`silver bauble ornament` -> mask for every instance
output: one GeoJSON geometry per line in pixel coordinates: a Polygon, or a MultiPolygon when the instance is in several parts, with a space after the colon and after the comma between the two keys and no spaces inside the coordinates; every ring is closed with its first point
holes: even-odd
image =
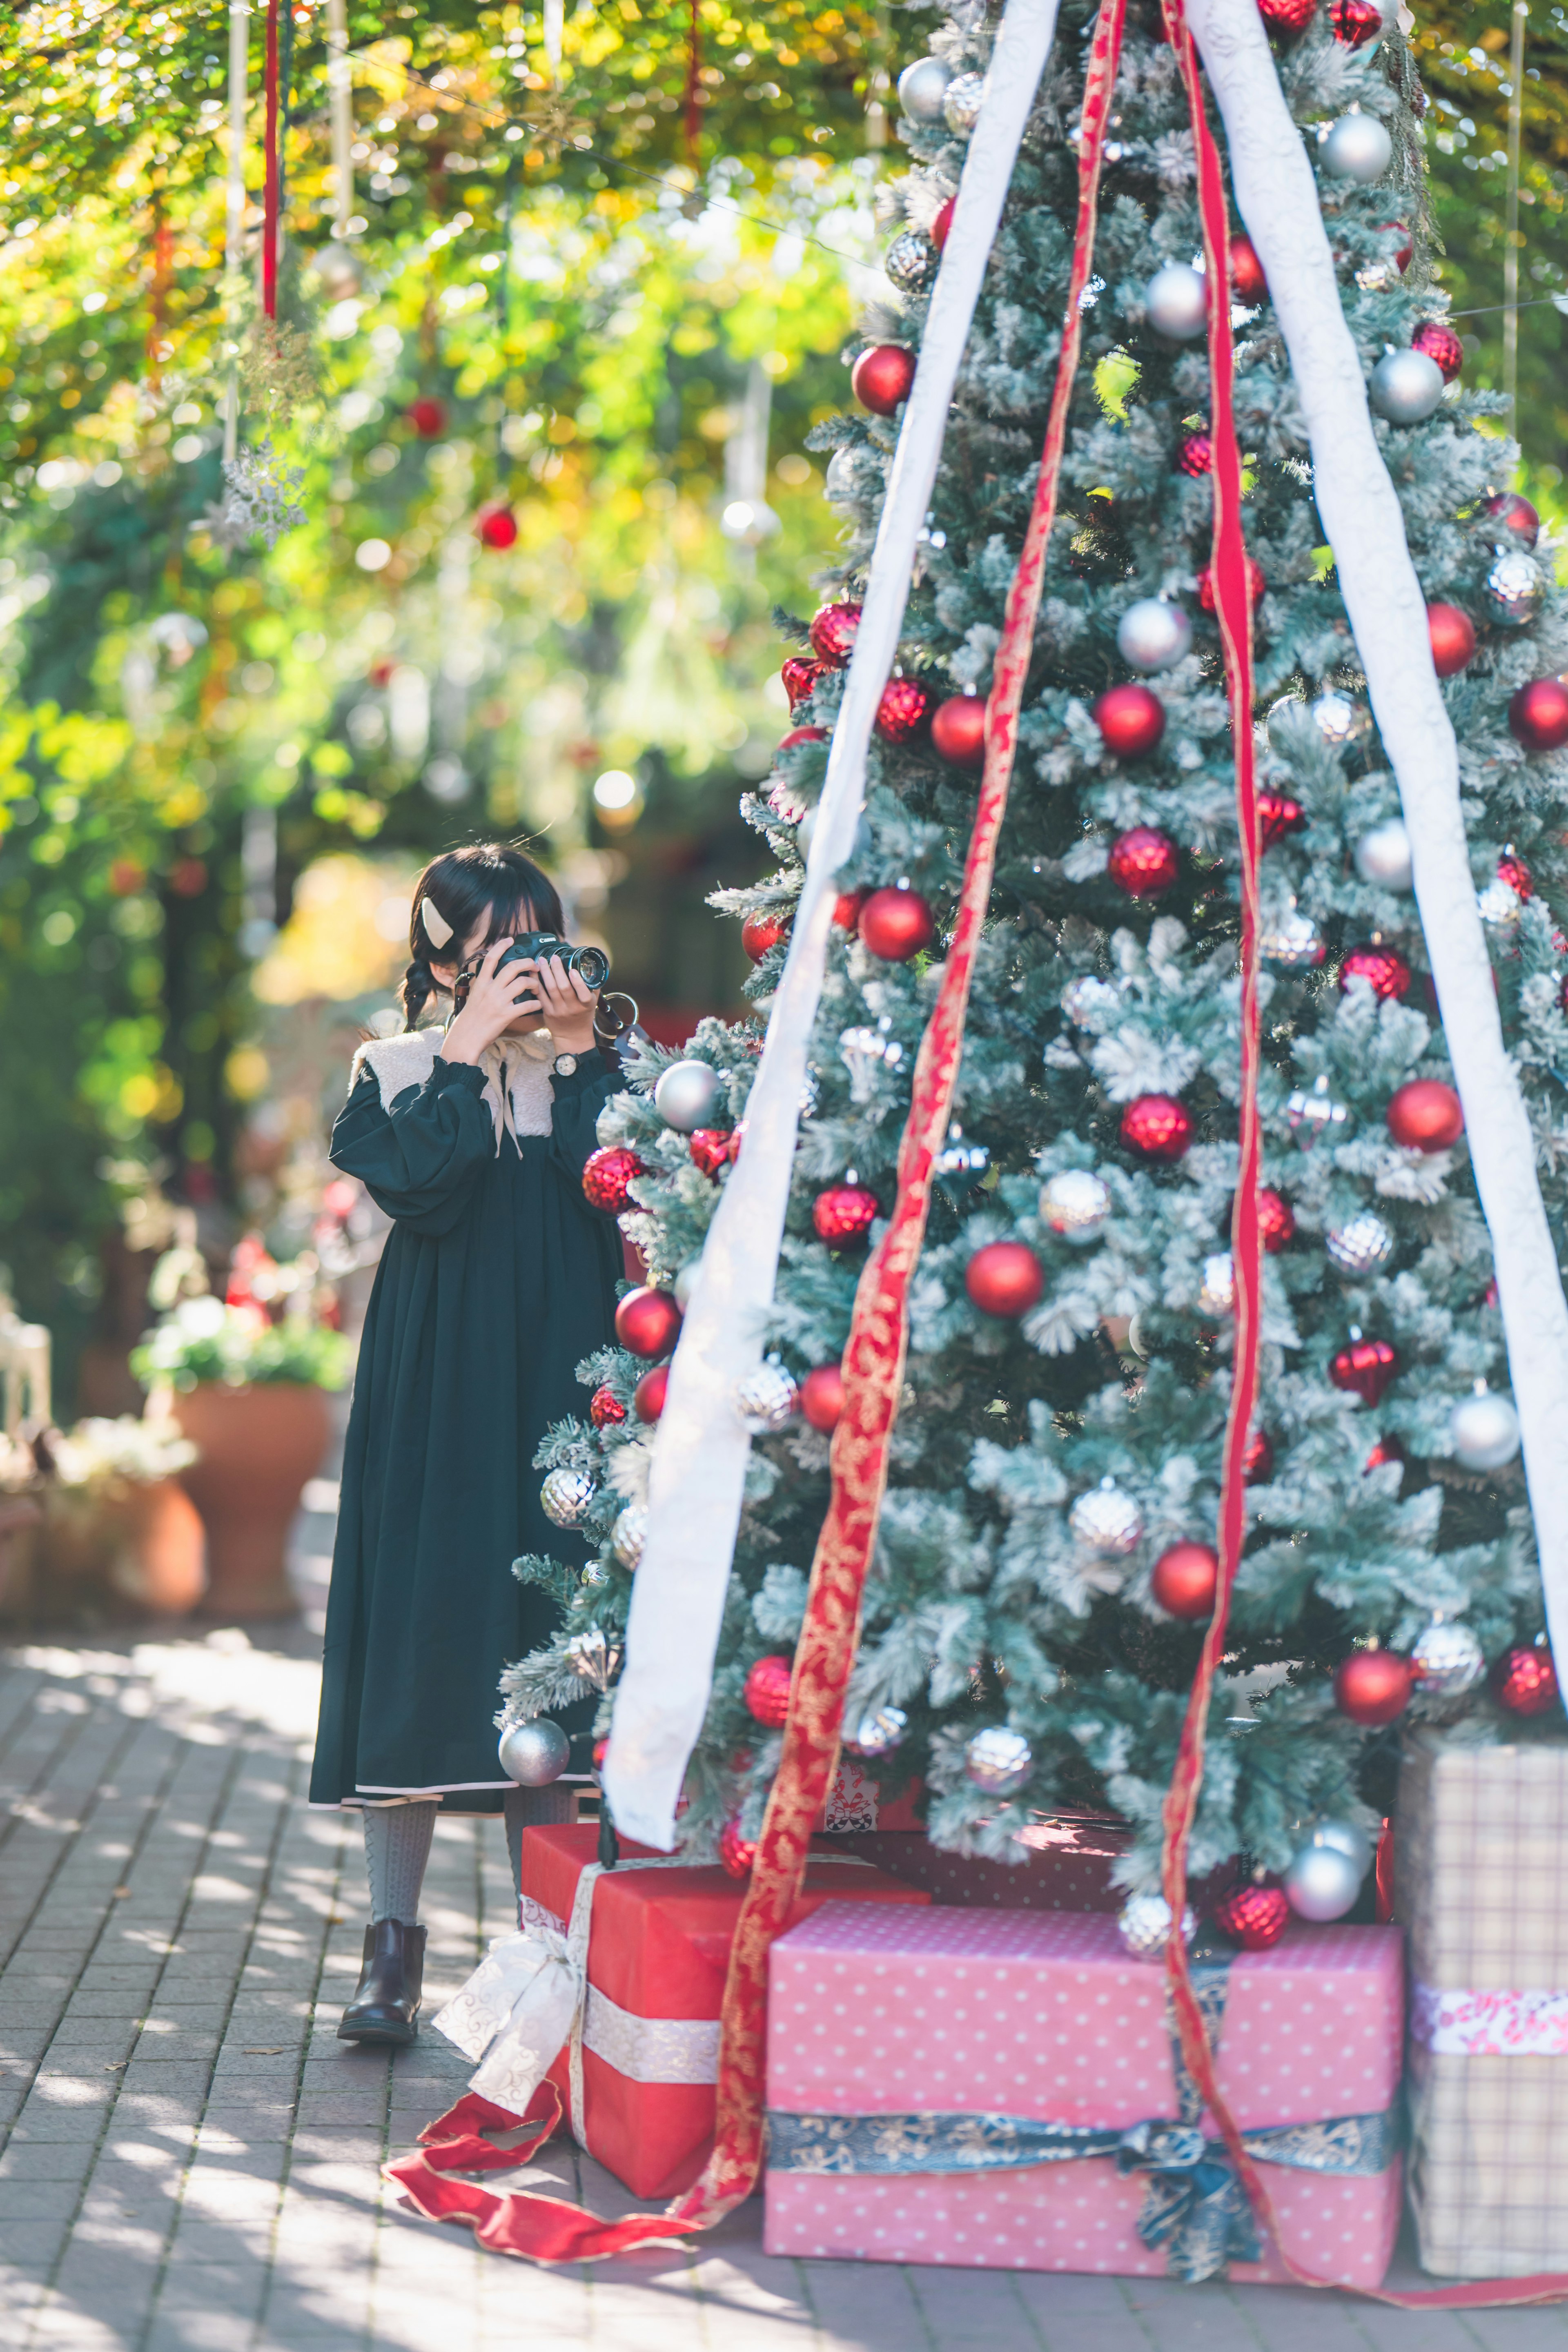
{"type": "Polygon", "coordinates": [[[1374,1849],[1372,1839],[1359,1824],[1346,1821],[1326,1819],[1314,1822],[1310,1843],[1328,1846],[1346,1855],[1352,1862],[1363,1879],[1373,1863],[1374,1849]]]}
{"type": "Polygon", "coordinates": [[[1324,170],[1331,176],[1349,179],[1361,184],[1369,184],[1383,176],[1393,158],[1393,141],[1388,131],[1376,117],[1357,112],[1342,116],[1331,125],[1321,142],[1320,152],[1324,170]]]}
{"type": "Polygon", "coordinates": [[[1330,1843],[1310,1841],[1294,1854],[1284,1879],[1284,1890],[1293,1911],[1300,1917],[1319,1924],[1342,1918],[1356,1903],[1364,1874],[1351,1856],[1330,1843]]]}
{"type": "Polygon", "coordinates": [[[1477,894],[1477,908],[1482,921],[1499,931],[1509,931],[1515,928],[1521,919],[1523,904],[1519,893],[1499,875],[1477,894]]]}
{"type": "Polygon", "coordinates": [[[853,446],[841,447],[834,452],[827,464],[825,478],[825,497],[831,502],[851,502],[858,494],[856,454],[853,446]]]}
{"type": "Polygon", "coordinates": [[[1200,1312],[1215,1317],[1230,1314],[1235,1303],[1235,1269],[1233,1254],[1228,1250],[1210,1255],[1205,1258],[1202,1281],[1197,1302],[1200,1312]]]}
{"type": "Polygon", "coordinates": [[[1357,872],[1364,881],[1393,892],[1406,893],[1413,887],[1413,866],[1410,837],[1403,820],[1394,817],[1371,829],[1358,843],[1353,855],[1357,872]]]}
{"type": "Polygon", "coordinates": [[[1038,1205],[1041,1221],[1050,1231],[1075,1246],[1086,1245],[1096,1238],[1111,1212],[1111,1194],[1106,1182],[1090,1170],[1076,1169],[1058,1171],[1042,1186],[1038,1205]]]}
{"type": "Polygon", "coordinates": [[[1385,1262],[1393,1251],[1394,1235],[1383,1220],[1369,1210],[1352,1216],[1342,1226],[1327,1231],[1324,1239],[1325,1252],[1337,1268],[1354,1276],[1365,1276],[1385,1262]]]}
{"type": "Polygon", "coordinates": [[[649,1514],[644,1506],[628,1504],[617,1516],[612,1530],[612,1548],[620,1564],[629,1571],[635,1571],[639,1563],[646,1540],[649,1514]]]}
{"type": "Polygon", "coordinates": [[[1489,615],[1497,625],[1511,628],[1526,626],[1539,615],[1545,592],[1545,575],[1535,557],[1521,549],[1504,548],[1498,551],[1484,582],[1484,593],[1489,615]]]}
{"type": "Polygon", "coordinates": [[[1463,1468],[1478,1474],[1498,1469],[1514,1458],[1521,1446],[1521,1428],[1517,1412],[1507,1396],[1489,1391],[1483,1381],[1478,1382],[1474,1392],[1456,1404],[1450,1416],[1449,1433],[1456,1457],[1463,1468]]]}
{"type": "Polygon", "coordinates": [[[501,1769],[515,1784],[527,1788],[543,1788],[560,1778],[570,1760],[570,1742],[563,1728],[551,1718],[541,1717],[516,1723],[503,1732],[498,1748],[501,1769]]]}
{"type": "Polygon", "coordinates": [[[746,1429],[753,1434],[775,1433],[788,1426],[799,1413],[799,1392],[795,1380],[776,1357],[769,1357],[736,1383],[733,1393],[736,1408],[746,1429]]]}
{"type": "Polygon", "coordinates": [[[694,1058],[682,1060],[665,1068],[654,1088],[654,1107],[668,1127],[685,1134],[712,1124],[712,1116],[723,1088],[721,1074],[706,1062],[694,1058]]]}
{"type": "Polygon", "coordinates": [[[1124,661],[1133,668],[1147,674],[1161,671],[1184,657],[1192,646],[1193,623],[1182,607],[1161,598],[1143,598],[1131,604],[1123,614],[1117,629],[1117,646],[1124,661]]]}
{"type": "Polygon", "coordinates": [[[924,127],[942,122],[944,94],[955,78],[955,69],[937,57],[928,56],[914,60],[901,72],[897,85],[900,103],[907,119],[924,127]]]}
{"type": "Polygon", "coordinates": [[[1026,1783],[1032,1770],[1034,1759],[1029,1743],[1022,1735],[1004,1727],[991,1727],[973,1735],[964,1746],[964,1769],[971,1782],[989,1795],[1010,1796],[1026,1783]]]}
{"type": "MultiPolygon", "coordinates": [[[[1163,1957],[1171,1935],[1172,1913],[1166,1899],[1160,1894],[1149,1893],[1131,1896],[1118,1914],[1118,1928],[1123,1947],[1131,1957],[1141,1961],[1157,1961],[1163,1957]]],[[[1184,1906],[1182,1925],[1183,1943],[1190,1945],[1195,1933],[1196,1920],[1191,1906],[1184,1906]]]]}
{"type": "Polygon", "coordinates": [[[1121,993],[1115,985],[1093,974],[1082,974],[1069,982],[1062,992],[1060,1002],[1063,1012],[1075,1026],[1091,1028],[1100,1022],[1120,1018],[1122,1008],[1121,993]]]}
{"type": "Polygon", "coordinates": [[[1324,939],[1310,918],[1294,906],[1259,932],[1258,943],[1259,955],[1268,962],[1279,970],[1312,969],[1323,962],[1326,950],[1324,939]]]}
{"type": "Polygon", "coordinates": [[[964,1138],[956,1124],[951,1126],[948,1140],[932,1162],[935,1179],[949,1198],[960,1202],[981,1183],[990,1169],[989,1148],[964,1138]]]}
{"type": "Polygon", "coordinates": [[[1428,418],[1441,404],[1447,382],[1436,362],[1424,352],[1407,349],[1385,354],[1373,368],[1369,383],[1369,398],[1374,412],[1394,425],[1409,425],[1428,418]]]}
{"type": "Polygon", "coordinates": [[[1173,341],[1189,341],[1204,331],[1206,317],[1205,276],[1188,264],[1169,261],[1147,281],[1144,297],[1148,323],[1155,331],[1173,341]]]}
{"type": "Polygon", "coordinates": [[[1309,713],[1322,738],[1332,748],[1338,750],[1351,747],[1369,732],[1372,725],[1372,715],[1366,705],[1342,692],[1331,688],[1323,691],[1308,705],[1309,713]]]}
{"type": "Polygon", "coordinates": [[[1142,1537],[1142,1521],[1135,1501],[1117,1487],[1112,1478],[1106,1476],[1098,1488],[1092,1488],[1077,1499],[1068,1518],[1073,1536],[1083,1548],[1104,1558],[1122,1558],[1133,1552],[1142,1537]]]}
{"type": "Polygon", "coordinates": [[[916,295],[926,289],[934,279],[939,263],[938,250],[922,233],[907,227],[889,245],[883,259],[884,273],[897,290],[907,295],[916,295]]]}
{"type": "Polygon", "coordinates": [[[593,1502],[597,1490],[595,1482],[588,1473],[562,1465],[551,1471],[542,1483],[540,1497],[542,1508],[552,1523],[561,1528],[572,1528],[580,1524],[593,1502]]]}
{"type": "Polygon", "coordinates": [[[1458,1696],[1471,1687],[1481,1677],[1485,1664],[1484,1654],[1475,1634],[1466,1626],[1447,1621],[1437,1613],[1414,1643],[1410,1654],[1416,1689],[1431,1695],[1444,1696],[1458,1696]]]}
{"type": "Polygon", "coordinates": [[[986,93],[986,77],[974,73],[959,74],[948,86],[943,96],[942,113],[948,130],[956,136],[966,139],[971,136],[978,121],[986,93]]]}
{"type": "Polygon", "coordinates": [[[890,1753],[901,1745],[907,1729],[908,1718],[906,1711],[897,1706],[885,1706],[862,1715],[850,1732],[846,1733],[843,1742],[846,1750],[857,1756],[873,1759],[890,1753]]]}
{"type": "Polygon", "coordinates": [[[1310,1089],[1298,1087],[1287,1100],[1287,1118],[1300,1148],[1309,1150],[1321,1135],[1350,1124],[1349,1108],[1331,1096],[1327,1076],[1319,1076],[1310,1089]]]}

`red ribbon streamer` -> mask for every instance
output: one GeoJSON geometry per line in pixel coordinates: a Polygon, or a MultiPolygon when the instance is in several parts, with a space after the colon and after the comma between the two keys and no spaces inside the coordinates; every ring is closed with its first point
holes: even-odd
{"type": "Polygon", "coordinates": [[[266,111],[264,212],[261,267],[262,313],[269,320],[276,320],[279,201],[279,79],[278,0],[268,0],[265,79],[266,111]]]}

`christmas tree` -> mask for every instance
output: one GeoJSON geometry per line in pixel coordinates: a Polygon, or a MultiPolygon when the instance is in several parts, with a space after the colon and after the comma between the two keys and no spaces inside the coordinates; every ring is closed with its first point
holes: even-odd
{"type": "MultiPolygon", "coordinates": [[[[954,1122],[912,1297],[909,1367],[844,1734],[886,1792],[919,1777],[938,1844],[1005,1856],[1033,1812],[1060,1803],[1110,1807],[1134,1824],[1126,1883],[1156,1884],[1163,1801],[1215,1581],[1214,1543],[1230,1378],[1240,1057],[1236,767],[1207,567],[1213,495],[1200,228],[1186,98],[1154,8],[1129,12],[1068,437],[1001,857],[972,999],[954,1122]]],[[[1239,235],[1231,248],[1262,802],[1262,1354],[1242,1561],[1190,1860],[1199,1874],[1240,1853],[1284,1871],[1321,1819],[1371,1826],[1387,1805],[1399,1715],[1471,1707],[1477,1729],[1508,1721],[1475,1694],[1488,1660],[1508,1705],[1552,1699],[1538,1581],[1490,1261],[1411,887],[1410,848],[1315,507],[1300,411],[1258,257],[1239,235]]],[[[1065,6],[962,365],[896,675],[884,698],[860,837],[844,872],[763,1371],[741,1401],[758,1432],[707,1721],[689,1774],[682,1837],[742,1864],[765,1802],[826,1487],[837,1371],[866,1248],[891,1202],[898,1145],[973,818],[984,698],[1036,479],[1068,286],[1089,8],[1065,6]]],[[[1322,212],[1461,749],[1465,816],[1505,1030],[1532,1115],[1553,1229],[1563,1217],[1561,1070],[1568,1067],[1562,942],[1568,632],[1530,507],[1505,488],[1517,453],[1489,425],[1501,402],[1468,391],[1424,228],[1419,87],[1398,27],[1364,0],[1319,9],[1267,5],[1283,89],[1311,145],[1322,212]]],[[[591,1414],[552,1433],[542,1455],[554,1515],[603,1538],[586,1579],[532,1560],[568,1603],[560,1638],[508,1677],[514,1714],[609,1687],[637,1554],[648,1445],[682,1288],[739,1143],[757,1036],[710,1021],[679,1058],[649,1051],[605,1118],[590,1183],[647,1256],[650,1286],[623,1307],[622,1347],[584,1367],[591,1414]]],[[[779,971],[900,412],[989,53],[990,27],[961,5],[901,84],[911,168],[884,190],[894,306],[867,318],[852,412],[818,429],[843,545],[784,671],[795,708],[769,791],[746,808],[780,860],[773,878],[721,902],[745,921],[761,1009],[779,971]]]]}

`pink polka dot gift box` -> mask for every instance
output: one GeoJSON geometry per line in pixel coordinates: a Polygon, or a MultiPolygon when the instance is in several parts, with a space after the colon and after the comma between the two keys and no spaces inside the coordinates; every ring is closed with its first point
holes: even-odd
{"type": "MultiPolygon", "coordinates": [[[[1162,1966],[1129,1958],[1112,1916],[1018,1910],[876,1908],[830,1901],[777,1941],[771,1955],[765,2245],[772,2254],[1005,2268],[1281,2282],[1289,2276],[1274,2248],[1258,2238],[1237,2179],[1173,2043],[1162,1966]]],[[[1218,2054],[1218,2079],[1251,2154],[1263,2169],[1286,2250],[1300,2268],[1341,2285],[1375,2287],[1385,2274],[1401,2217],[1400,2099],[1405,1979],[1398,1927],[1292,1925],[1272,1950],[1193,1962],[1194,1982],[1218,2054]]]]}

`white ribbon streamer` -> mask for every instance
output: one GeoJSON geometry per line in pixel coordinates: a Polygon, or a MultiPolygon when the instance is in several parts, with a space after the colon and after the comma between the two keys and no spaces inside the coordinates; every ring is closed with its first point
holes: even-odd
{"type": "Polygon", "coordinates": [[[1412,844],[1415,887],[1482,1209],[1490,1234],[1553,1652],[1568,1660],[1568,1310],[1536,1175],[1531,1125],[1504,1044],[1460,810],[1458,750],[1433,667],[1424,597],[1406,545],[1402,511],[1371,425],[1361,360],[1345,322],[1310,163],[1281,92],[1256,0],[1188,0],[1188,16],[1225,123],[1237,207],[1262,264],[1310,435],[1315,493],[1412,844]]]}
{"type": "Polygon", "coordinates": [[[1054,35],[1058,0],[1007,0],[964,167],[886,494],[784,971],[773,1003],[762,1062],[747,1105],[745,1145],[723,1188],[675,1354],[650,1470],[647,1535],[635,1581],[604,1783],[617,1828],[640,1843],[668,1851],[688,1761],[705,1717],[728,1577],[739,1523],[750,1441],[733,1403],[736,1383],[758,1364],[783,1234],[809,1040],[821,992],[837,871],[851,855],[864,798],[866,755],[881,694],[896,656],[915,556],[937,472],[952,393],[1027,118],[1054,35]]]}

